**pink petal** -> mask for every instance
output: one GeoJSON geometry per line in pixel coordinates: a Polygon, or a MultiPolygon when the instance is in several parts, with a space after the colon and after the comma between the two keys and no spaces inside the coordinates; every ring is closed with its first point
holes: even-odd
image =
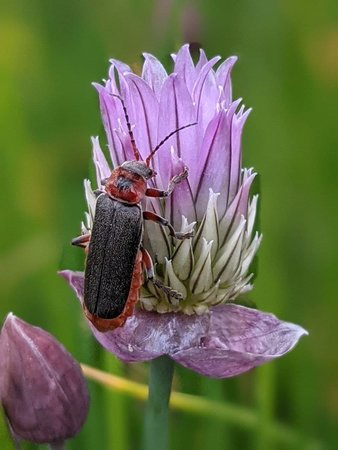
{"type": "Polygon", "coordinates": [[[84,272],[78,271],[66,270],[62,270],[64,271],[59,271],[58,274],[63,277],[74,291],[81,303],[82,304],[83,303],[84,287],[84,272]]]}
{"type": "Polygon", "coordinates": [[[230,57],[221,64],[216,72],[217,85],[222,87],[221,101],[223,100],[225,104],[225,108],[228,108],[232,101],[232,92],[231,77],[230,79],[232,69],[238,58],[235,56],[230,57]]]}
{"type": "Polygon", "coordinates": [[[201,47],[200,52],[200,54],[199,59],[196,65],[196,73],[199,74],[199,73],[203,67],[208,61],[207,57],[203,49],[201,47]]]}
{"type": "Polygon", "coordinates": [[[160,61],[152,55],[147,53],[142,53],[145,59],[142,72],[142,77],[145,81],[151,88],[154,92],[159,101],[160,96],[160,92],[164,82],[168,75],[160,61]]]}
{"type": "MultiPolygon", "coordinates": [[[[194,123],[196,118],[195,110],[192,99],[183,80],[174,73],[166,79],[161,92],[159,112],[158,137],[159,141],[180,127],[194,123]]],[[[165,177],[164,173],[170,159],[170,147],[173,146],[178,156],[184,160],[189,168],[192,162],[196,159],[197,149],[196,126],[192,126],[173,135],[163,146],[159,151],[161,161],[159,169],[162,177],[162,182],[167,184],[171,175],[165,177]]]]}
{"type": "Polygon", "coordinates": [[[96,171],[96,174],[97,186],[100,190],[102,187],[102,180],[110,176],[111,172],[111,170],[101,149],[99,142],[99,138],[98,137],[92,138],[93,154],[93,159],[96,171]]]}
{"type": "Polygon", "coordinates": [[[174,73],[177,73],[184,81],[190,93],[191,93],[196,77],[196,71],[190,52],[189,48],[189,44],[184,44],[180,49],[175,57],[174,73]]]}
{"type": "Polygon", "coordinates": [[[220,220],[220,224],[219,228],[220,232],[219,239],[220,245],[223,245],[227,236],[231,235],[232,233],[237,227],[241,219],[241,216],[247,217],[249,200],[249,195],[251,186],[256,174],[249,171],[245,171],[244,174],[242,184],[237,193],[236,196],[226,210],[223,218],[219,213],[220,220]]]}
{"type": "MultiPolygon", "coordinates": [[[[194,315],[190,316],[178,313],[161,314],[148,312],[137,309],[134,315],[128,319],[123,327],[104,333],[99,332],[90,325],[94,335],[101,345],[122,360],[126,362],[151,360],[163,354],[167,354],[180,364],[203,375],[218,378],[223,378],[237,375],[257,366],[282,356],[294,348],[300,337],[308,333],[298,325],[281,321],[273,315],[256,310],[232,304],[226,304],[212,308],[209,313],[201,316],[194,315]]],[[[81,298],[81,276],[77,273],[66,271],[61,273],[81,298]]]]}
{"type": "Polygon", "coordinates": [[[201,220],[206,210],[209,196],[209,188],[212,188],[214,192],[222,194],[223,207],[225,211],[226,205],[223,199],[227,194],[226,190],[228,183],[228,177],[229,167],[231,163],[230,154],[230,128],[231,120],[226,111],[221,110],[209,124],[207,129],[201,146],[202,150],[198,160],[198,168],[196,171],[196,177],[193,181],[198,182],[193,184],[193,192],[195,196],[195,203],[197,211],[197,220],[201,220]]]}
{"type": "Polygon", "coordinates": [[[202,317],[196,322],[191,320],[191,317],[186,315],[162,314],[148,312],[137,310],[134,316],[128,319],[124,326],[116,330],[105,333],[101,333],[91,326],[93,334],[101,345],[120,359],[125,362],[138,362],[151,360],[165,354],[171,355],[183,348],[190,348],[195,345],[197,340],[202,339],[207,331],[208,323],[207,315],[202,317]]]}
{"type": "MultiPolygon", "coordinates": [[[[190,223],[196,220],[196,212],[193,200],[193,196],[190,184],[190,179],[192,172],[190,168],[188,178],[177,184],[171,195],[165,199],[165,217],[167,217],[176,230],[180,229],[182,222],[182,214],[187,218],[190,223]]],[[[176,174],[182,173],[185,167],[185,162],[180,158],[178,158],[172,151],[171,168],[172,166],[171,173],[176,174]]]]}
{"type": "Polygon", "coordinates": [[[113,72],[115,67],[119,72],[123,74],[126,72],[131,72],[131,70],[130,66],[129,66],[123,62],[115,59],[110,59],[109,61],[112,65],[109,72],[110,77],[113,78],[113,72]]]}
{"type": "Polygon", "coordinates": [[[215,74],[212,68],[220,59],[220,57],[214,57],[202,67],[194,85],[192,96],[197,108],[197,119],[201,133],[199,137],[202,138],[208,123],[214,117],[219,96],[219,89],[216,82],[215,74]]]}
{"type": "Polygon", "coordinates": [[[271,314],[232,304],[227,304],[213,308],[210,319],[210,327],[207,334],[199,346],[180,351],[172,356],[177,362],[203,375],[218,378],[223,378],[235,376],[262,364],[282,356],[292,350],[301,337],[309,333],[301,327],[291,323],[281,321],[271,314]]]}
{"type": "Polygon", "coordinates": [[[244,109],[244,105],[239,112],[240,113],[234,115],[231,126],[231,162],[230,173],[228,183],[228,193],[227,204],[229,205],[234,198],[239,188],[240,183],[241,167],[241,146],[242,130],[247,118],[251,111],[250,109],[243,113],[244,109]]]}
{"type": "Polygon", "coordinates": [[[141,78],[131,73],[125,76],[126,84],[127,82],[129,88],[128,92],[129,96],[125,103],[132,104],[132,110],[129,106],[128,113],[133,111],[133,123],[134,125],[133,132],[137,147],[140,152],[143,160],[144,160],[157,145],[157,131],[158,111],[159,107],[158,102],[154,93],[147,83],[141,78]]]}
{"type": "Polygon", "coordinates": [[[94,82],[93,86],[97,89],[99,96],[101,114],[108,142],[110,153],[114,167],[121,165],[126,159],[126,152],[116,132],[120,127],[119,119],[123,120],[123,111],[120,102],[114,97],[110,93],[107,88],[94,82]]]}

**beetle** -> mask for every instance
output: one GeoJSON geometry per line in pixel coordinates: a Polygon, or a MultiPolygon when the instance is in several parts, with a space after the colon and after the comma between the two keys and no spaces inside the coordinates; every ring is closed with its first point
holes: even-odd
{"type": "Polygon", "coordinates": [[[110,94],[119,99],[122,105],[135,160],[126,161],[114,169],[109,177],[101,182],[105,190],[94,191],[97,197],[95,211],[95,215],[91,233],[82,235],[72,240],[72,244],[85,248],[87,255],[85,267],[83,308],[86,316],[99,331],[105,332],[123,326],[128,317],[132,315],[139,296],[140,289],[143,283],[143,265],[148,279],[157,288],[161,290],[169,297],[180,299],[182,295],[168,286],[164,285],[159,279],[155,278],[153,265],[151,257],[142,244],[143,230],[143,220],[152,220],[163,226],[167,227],[170,235],[178,239],[192,238],[193,232],[180,233],[175,231],[172,225],[164,218],[151,211],[142,211],[141,202],[145,196],[151,197],[164,198],[169,196],[177,184],[184,180],[188,175],[188,169],[184,168],[182,172],[171,179],[166,190],[147,187],[147,182],[156,176],[156,172],[150,167],[150,162],[157,151],[171,136],[180,131],[195,124],[189,124],[176,129],[164,138],[147,157],[145,161],[142,161],[134,138],[127,111],[123,99],[118,95],[110,94]]]}

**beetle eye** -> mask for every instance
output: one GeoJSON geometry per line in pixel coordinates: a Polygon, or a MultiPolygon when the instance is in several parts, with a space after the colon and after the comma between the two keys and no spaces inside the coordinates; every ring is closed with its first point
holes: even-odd
{"type": "Polygon", "coordinates": [[[157,174],[153,169],[149,168],[148,171],[147,175],[147,179],[153,178],[153,177],[157,175],[157,174]]]}

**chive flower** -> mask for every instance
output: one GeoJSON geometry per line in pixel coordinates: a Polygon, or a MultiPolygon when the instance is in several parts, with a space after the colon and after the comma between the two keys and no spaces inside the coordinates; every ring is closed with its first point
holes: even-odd
{"type": "MultiPolygon", "coordinates": [[[[175,240],[158,224],[145,221],[143,243],[155,262],[156,276],[167,285],[181,293],[183,299],[170,299],[145,279],[139,304],[124,326],[104,333],[98,331],[89,323],[95,337],[108,350],[124,361],[146,361],[165,354],[181,364],[203,375],[222,378],[236,375],[282,355],[291,350],[306,331],[300,326],[278,320],[275,316],[236,304],[238,298],[252,289],[252,262],[263,238],[255,229],[258,195],[250,196],[250,189],[256,175],[253,169],[243,168],[241,140],[243,128],[250,111],[241,104],[241,99],[232,100],[231,71],[238,58],[231,57],[220,63],[220,56],[208,60],[202,49],[196,65],[191,57],[188,45],[184,45],[174,57],[174,73],[168,74],[160,61],[150,54],[145,54],[141,77],[137,75],[126,64],[112,59],[108,78],[103,85],[93,84],[98,92],[103,123],[106,133],[110,160],[106,159],[98,138],[92,138],[93,158],[96,171],[96,189],[102,189],[102,180],[125,161],[134,159],[132,145],[122,104],[118,96],[122,98],[127,111],[137,147],[144,161],[158,143],[175,130],[193,123],[197,124],[173,134],[161,147],[152,160],[157,176],[150,181],[150,187],[166,189],[171,178],[188,168],[189,177],[177,185],[169,198],[163,200],[146,198],[142,207],[164,217],[182,233],[194,231],[193,239],[175,240]]],[[[90,181],[85,180],[85,192],[88,208],[82,227],[82,234],[90,233],[95,215],[96,199],[90,181]]],[[[83,304],[83,273],[66,270],[61,272],[83,304]]]]}

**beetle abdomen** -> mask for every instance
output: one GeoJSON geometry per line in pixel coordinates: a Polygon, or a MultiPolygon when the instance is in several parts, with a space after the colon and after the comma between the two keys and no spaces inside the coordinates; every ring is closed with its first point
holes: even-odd
{"type": "Polygon", "coordinates": [[[104,332],[115,329],[124,325],[125,321],[133,314],[135,306],[139,298],[140,293],[140,289],[143,283],[142,260],[142,254],[140,250],[136,257],[136,259],[132,277],[131,285],[128,298],[122,313],[118,316],[114,318],[110,319],[101,318],[97,316],[92,314],[84,306],[85,313],[87,317],[93,324],[98,331],[104,332]]]}
{"type": "Polygon", "coordinates": [[[139,248],[142,235],[142,213],[139,205],[127,205],[112,199],[107,194],[101,194],[97,200],[94,222],[86,264],[85,275],[84,302],[86,308],[90,314],[103,319],[114,319],[123,312],[130,292],[136,258],[139,248]]]}

